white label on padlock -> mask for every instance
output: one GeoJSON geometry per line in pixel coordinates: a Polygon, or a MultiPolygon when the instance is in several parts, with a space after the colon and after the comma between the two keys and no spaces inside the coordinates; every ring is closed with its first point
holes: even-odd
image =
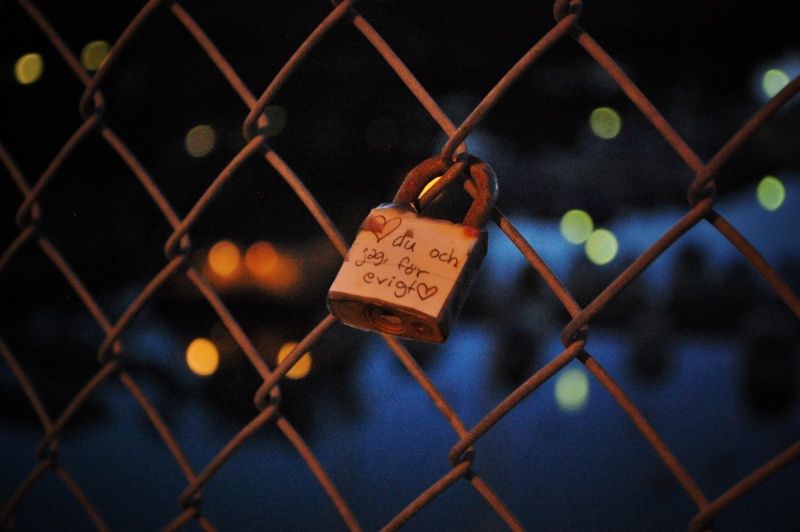
{"type": "Polygon", "coordinates": [[[392,207],[374,208],[363,224],[329,291],[381,300],[391,305],[407,307],[435,317],[443,307],[481,234],[480,230],[472,227],[420,216],[404,208],[392,207]]]}

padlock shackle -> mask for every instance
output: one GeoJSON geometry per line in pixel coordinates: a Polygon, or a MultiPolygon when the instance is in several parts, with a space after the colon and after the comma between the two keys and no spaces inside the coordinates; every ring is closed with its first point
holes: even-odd
{"type": "MultiPolygon", "coordinates": [[[[465,217],[463,224],[480,229],[487,223],[494,208],[498,191],[498,185],[496,175],[489,165],[477,157],[468,154],[463,180],[468,177],[474,182],[476,191],[472,204],[465,217]]],[[[393,201],[397,203],[410,203],[416,207],[418,203],[419,196],[426,185],[435,178],[444,175],[453,165],[447,163],[445,159],[440,156],[436,156],[422,162],[408,173],[393,201]]]]}

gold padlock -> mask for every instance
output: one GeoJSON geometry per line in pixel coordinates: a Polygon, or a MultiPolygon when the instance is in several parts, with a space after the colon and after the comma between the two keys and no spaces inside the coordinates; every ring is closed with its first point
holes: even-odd
{"type": "Polygon", "coordinates": [[[477,192],[462,224],[420,215],[417,206],[420,195],[427,184],[448,170],[448,166],[439,156],[426,160],[408,174],[392,203],[383,204],[372,210],[363,223],[328,294],[329,311],[346,324],[354,327],[422,341],[442,343],[446,340],[487,251],[489,234],[481,230],[491,215],[497,197],[497,179],[492,169],[484,162],[473,156],[467,156],[463,177],[473,180],[477,192]]]}

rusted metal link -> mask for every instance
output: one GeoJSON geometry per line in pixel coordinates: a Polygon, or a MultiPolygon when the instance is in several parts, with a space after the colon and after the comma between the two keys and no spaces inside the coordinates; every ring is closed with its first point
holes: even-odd
{"type": "Polygon", "coordinates": [[[358,531],[361,529],[356,518],[332,481],[329,477],[316,457],[300,435],[283,416],[278,416],[275,421],[276,427],[281,430],[307,464],[319,483],[324,489],[347,526],[352,531],[358,531]]]}
{"type": "Polygon", "coordinates": [[[119,369],[119,363],[118,359],[114,359],[105,365],[85,384],[68,405],[53,424],[39,443],[36,449],[36,456],[40,458],[45,456],[50,452],[49,448],[63,430],[67,423],[72,419],[79,408],[82,407],[88,398],[100,384],[119,369]]]}
{"type": "Polygon", "coordinates": [[[514,84],[525,71],[549,49],[568,32],[571,27],[576,23],[580,14],[582,4],[582,0],[571,0],[568,14],[558,21],[557,25],[531,47],[528,51],[498,82],[464,121],[446,143],[441,153],[442,158],[453,159],[456,149],[477,126],[500,99],[514,84]]]}
{"type": "Polygon", "coordinates": [[[571,345],[559,355],[538,371],[507,397],[465,435],[451,450],[448,457],[450,462],[454,467],[465,459],[465,454],[483,435],[535,390],[557,373],[580,353],[585,344],[585,340],[580,340],[571,345]]]}
{"type": "Polygon", "coordinates": [[[194,506],[203,487],[249,437],[268,423],[277,415],[277,407],[264,409],[252,420],[232,439],[223,448],[206,467],[202,472],[198,474],[185,490],[181,494],[178,500],[181,508],[185,509],[194,506]]]}
{"type": "Polygon", "coordinates": [[[158,412],[150,402],[136,382],[125,370],[118,372],[119,379],[137,401],[177,463],[189,482],[193,482],[195,478],[192,468],[180,447],[169,429],[162,419],[158,412]]]}
{"type": "Polygon", "coordinates": [[[329,314],[310,332],[298,343],[286,357],[272,372],[259,388],[256,393],[254,399],[254,403],[259,410],[266,409],[273,400],[270,395],[272,390],[277,384],[294,365],[307,351],[313,347],[323,334],[338,322],[337,318],[329,314]]]}
{"type": "Polygon", "coordinates": [[[30,191],[26,196],[25,199],[18,209],[16,217],[17,225],[21,228],[33,223],[32,206],[44,189],[49,183],[58,170],[64,163],[67,158],[84,139],[90,133],[100,125],[100,119],[98,115],[93,115],[87,119],[62,148],[30,191]]]}
{"type": "Polygon", "coordinates": [[[706,506],[690,521],[688,529],[693,532],[706,530],[712,519],[751,490],[765,482],[771,476],[787,467],[800,458],[800,439],[792,445],[744,478],[711,503],[706,506]]]}
{"type": "Polygon", "coordinates": [[[690,186],[687,194],[690,205],[694,205],[703,195],[703,191],[713,185],[712,178],[717,172],[744,143],[748,140],[778,111],[790,101],[800,90],[800,76],[797,76],[762,107],[724,144],[698,174],[690,186]]]}
{"type": "Polygon", "coordinates": [[[618,385],[613,378],[587,351],[583,350],[579,355],[579,359],[601,384],[631,420],[694,502],[700,508],[704,508],[707,504],[707,499],[694,480],[679,462],[644,416],[618,385]]]}
{"type": "Polygon", "coordinates": [[[314,47],[321,41],[323,37],[345,17],[349,9],[356,2],[352,0],[345,0],[334,9],[314,30],[295,52],[274,78],[251,109],[243,124],[243,133],[246,140],[250,141],[258,135],[266,138],[268,131],[259,132],[257,126],[259,117],[263,116],[266,108],[286,81],[314,47]]]}
{"type": "Polygon", "coordinates": [[[144,23],[162,3],[167,0],[150,0],[138,13],[115,42],[109,51],[101,66],[89,82],[80,100],[79,107],[82,116],[87,119],[92,115],[102,114],[102,108],[97,106],[96,96],[102,83],[117,61],[120,54],[129,44],[144,23]],[[89,105],[93,100],[96,106],[93,110],[89,105]]]}
{"type": "Polygon", "coordinates": [[[673,244],[706,216],[713,206],[714,196],[709,196],[699,203],[652,245],[628,267],[570,322],[563,331],[561,337],[562,344],[566,346],[571,344],[576,334],[607,304],[673,244]]]}
{"type": "MultiPolygon", "coordinates": [[[[424,210],[426,206],[434,201],[441,194],[457,180],[463,180],[468,161],[468,155],[465,151],[457,157],[455,161],[444,159],[439,156],[433,158],[437,163],[438,168],[434,169],[419,171],[425,164],[424,162],[417,166],[411,173],[418,172],[423,182],[435,176],[440,177],[434,182],[429,180],[425,186],[430,185],[430,187],[421,197],[420,195],[424,187],[413,187],[419,189],[416,195],[411,194],[406,197],[402,197],[399,201],[410,202],[417,206],[418,211],[424,210]]],[[[406,177],[406,179],[401,187],[406,185],[410,177],[406,177]]],[[[397,197],[401,194],[399,190],[394,201],[398,201],[397,197]]],[[[476,193],[478,189],[473,189],[476,193]]]]}
{"type": "MultiPolygon", "coordinates": [[[[439,126],[445,134],[451,137],[455,134],[457,128],[404,63],[391,48],[382,37],[355,9],[351,8],[349,12],[350,21],[354,27],[360,31],[386,62],[395,72],[403,83],[408,87],[412,94],[439,126]]],[[[462,142],[456,150],[456,154],[467,150],[466,142],[462,142]]],[[[339,4],[334,0],[334,4],[339,4]]]]}
{"type": "Polygon", "coordinates": [[[472,461],[466,460],[457,465],[420,495],[403,510],[394,517],[382,530],[386,532],[398,530],[402,526],[430,502],[460,479],[464,477],[470,470],[472,461]]]}
{"type": "Polygon", "coordinates": [[[223,170],[201,196],[186,216],[175,229],[172,235],[168,238],[164,247],[165,254],[169,260],[185,252],[181,245],[181,239],[186,236],[187,232],[197,221],[203,212],[218,194],[222,188],[236,173],[239,168],[250,158],[264,149],[262,136],[258,136],[252,139],[234,158],[223,170]]]}
{"type": "Polygon", "coordinates": [[[753,245],[742,236],[727,220],[712,209],[705,216],[706,220],[724,236],[746,259],[767,282],[776,294],[789,308],[800,320],[800,298],[780,275],[764,258],[753,245]]]}
{"type": "Polygon", "coordinates": [[[48,457],[47,459],[37,461],[36,465],[18,485],[15,492],[11,496],[8,501],[4,501],[4,505],[0,514],[0,527],[7,529],[11,528],[9,525],[13,517],[16,508],[30,490],[43,475],[50,471],[55,462],[55,457],[48,457]]]}
{"type": "Polygon", "coordinates": [[[101,364],[108,362],[110,353],[118,355],[121,349],[118,339],[129,326],[141,310],[150,300],[154,295],[183,265],[185,257],[179,256],[172,260],[152,279],[127,308],[114,326],[108,330],[106,337],[100,345],[98,352],[98,359],[101,364]]]}
{"type": "Polygon", "coordinates": [[[452,162],[439,156],[432,157],[422,162],[409,172],[392,201],[400,203],[410,203],[421,210],[422,204],[420,197],[426,185],[437,177],[441,179],[424,195],[434,198],[453,182],[457,179],[471,181],[472,185],[471,189],[474,200],[464,219],[463,224],[480,229],[488,222],[494,207],[498,190],[497,178],[492,169],[485,163],[476,157],[463,153],[458,156],[458,161],[452,162]]]}

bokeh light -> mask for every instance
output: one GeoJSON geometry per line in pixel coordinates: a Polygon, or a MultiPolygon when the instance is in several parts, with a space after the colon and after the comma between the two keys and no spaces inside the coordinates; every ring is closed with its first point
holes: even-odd
{"type": "Polygon", "coordinates": [[[85,45],[81,53],[81,62],[85,69],[91,72],[98,70],[108,54],[110,47],[108,42],[100,40],[96,40],[85,45]]]}
{"type": "Polygon", "coordinates": [[[279,259],[274,270],[267,276],[259,278],[259,281],[262,286],[276,293],[290,294],[297,288],[302,279],[299,261],[293,258],[285,255],[279,255],[279,259]]]}
{"type": "Polygon", "coordinates": [[[600,107],[591,112],[589,122],[592,132],[599,138],[608,140],[617,136],[621,129],[621,118],[617,111],[609,107],[600,107]]]}
{"type": "Polygon", "coordinates": [[[584,370],[573,368],[563,370],[557,377],[555,385],[555,399],[560,409],[565,412],[572,413],[580,411],[585,405],[588,400],[589,392],[589,380],[584,370]]]}
{"type": "Polygon", "coordinates": [[[244,257],[245,267],[251,278],[257,285],[276,295],[290,295],[295,292],[302,280],[302,267],[298,258],[288,253],[280,251],[270,243],[263,241],[259,241],[252,244],[247,250],[244,257]]]}
{"type": "Polygon", "coordinates": [[[612,261],[618,253],[618,242],[614,234],[610,231],[606,229],[597,229],[591,233],[585,244],[585,252],[590,261],[598,265],[603,265],[612,261]]]}
{"type": "Polygon", "coordinates": [[[244,257],[245,265],[250,274],[259,278],[267,278],[275,272],[279,262],[279,254],[273,245],[264,241],[259,241],[252,244],[247,250],[244,257]]]}
{"type": "Polygon", "coordinates": [[[587,212],[580,209],[573,209],[564,214],[560,222],[560,230],[563,237],[569,242],[573,244],[580,244],[586,241],[592,233],[594,227],[592,218],[587,212]]]}
{"type": "Polygon", "coordinates": [[[423,197],[441,178],[441,176],[437,176],[426,184],[418,196],[418,199],[423,197]]]}
{"type": "MultiPolygon", "coordinates": [[[[293,379],[300,379],[306,376],[310,371],[312,363],[312,359],[310,353],[306,352],[288,371],[286,374],[287,377],[293,379]]],[[[297,342],[286,342],[279,350],[277,357],[277,363],[280,364],[292,351],[297,346],[297,342]]]]}
{"type": "Polygon", "coordinates": [[[14,71],[17,82],[24,85],[31,84],[37,81],[42,75],[44,67],[44,62],[42,56],[37,53],[29,53],[20,57],[15,64],[14,71]]]}
{"type": "Polygon", "coordinates": [[[778,69],[769,69],[763,74],[761,82],[761,86],[764,93],[770,99],[783,89],[790,81],[788,74],[782,70],[778,69]]]}
{"type": "Polygon", "coordinates": [[[759,183],[756,193],[759,204],[765,209],[769,211],[774,211],[781,207],[785,199],[786,193],[783,183],[777,178],[773,176],[765,176],[759,183]]]}
{"type": "Polygon", "coordinates": [[[186,362],[191,371],[200,376],[208,376],[213,374],[217,369],[219,365],[219,353],[215,344],[211,341],[205,338],[197,338],[190,343],[186,351],[186,362]]]}
{"type": "Polygon", "coordinates": [[[238,247],[233,243],[227,240],[223,240],[214,245],[209,251],[208,256],[208,264],[212,272],[223,277],[231,275],[239,268],[241,261],[241,253],[238,247]]]}
{"type": "Polygon", "coordinates": [[[216,144],[216,132],[210,125],[199,125],[192,128],[187,134],[185,140],[185,146],[188,153],[192,156],[198,158],[203,157],[212,152],[216,144]]]}

